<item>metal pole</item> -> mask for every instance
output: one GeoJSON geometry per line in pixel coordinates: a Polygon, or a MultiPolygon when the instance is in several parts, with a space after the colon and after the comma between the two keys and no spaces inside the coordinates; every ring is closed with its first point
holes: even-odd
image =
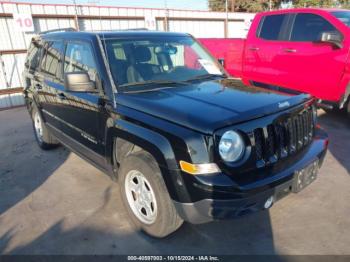
{"type": "Polygon", "coordinates": [[[228,36],[228,0],[226,0],[225,3],[225,10],[226,14],[225,25],[225,38],[229,37],[228,36]]]}
{"type": "MultiPolygon", "coordinates": [[[[6,85],[6,89],[7,89],[11,88],[10,84],[7,79],[7,75],[5,69],[5,64],[2,58],[2,56],[0,53],[0,65],[4,80],[6,85]]],[[[11,107],[13,106],[11,98],[11,96],[9,93],[7,96],[9,100],[10,106],[11,107]]]]}
{"type": "Polygon", "coordinates": [[[79,26],[78,20],[78,16],[77,7],[76,0],[73,0],[73,1],[75,12],[74,21],[75,19],[75,26],[77,31],[80,31],[79,26]]]}
{"type": "Polygon", "coordinates": [[[168,21],[169,12],[167,4],[167,0],[164,0],[165,13],[164,20],[165,26],[164,24],[165,31],[169,31],[169,19],[168,21]]]}

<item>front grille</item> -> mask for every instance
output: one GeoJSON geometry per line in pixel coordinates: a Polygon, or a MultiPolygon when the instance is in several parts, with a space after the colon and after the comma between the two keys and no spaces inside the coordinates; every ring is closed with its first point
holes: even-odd
{"type": "Polygon", "coordinates": [[[262,167],[277,162],[279,159],[284,158],[299,151],[308,145],[312,140],[314,132],[313,112],[311,107],[308,109],[303,111],[296,115],[284,120],[278,121],[276,123],[270,124],[264,127],[255,129],[251,138],[257,161],[257,167],[262,167]]]}

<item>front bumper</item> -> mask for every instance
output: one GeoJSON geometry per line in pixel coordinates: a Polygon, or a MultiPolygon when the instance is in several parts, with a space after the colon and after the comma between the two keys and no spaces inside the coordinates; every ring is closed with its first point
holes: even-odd
{"type": "Polygon", "coordinates": [[[180,216],[186,221],[195,224],[206,223],[214,220],[235,218],[264,209],[265,202],[272,196],[275,203],[278,200],[292,192],[293,179],[295,171],[302,169],[318,158],[320,167],[322,164],[327,150],[328,142],[328,136],[322,130],[318,130],[318,135],[312,143],[304,156],[296,162],[282,171],[264,180],[241,187],[239,191],[235,190],[231,191],[227,198],[223,198],[221,193],[220,199],[214,197],[220,194],[215,194],[216,186],[212,184],[213,191],[210,198],[206,198],[190,203],[182,203],[177,201],[173,201],[175,207],[180,216]]]}
{"type": "Polygon", "coordinates": [[[275,202],[288,194],[292,191],[292,179],[280,185],[279,185],[272,189],[241,199],[220,200],[210,199],[205,199],[192,203],[181,203],[174,201],[175,207],[182,218],[190,223],[197,224],[209,222],[214,220],[236,218],[247,214],[256,212],[264,209],[265,203],[272,195],[275,202]]]}

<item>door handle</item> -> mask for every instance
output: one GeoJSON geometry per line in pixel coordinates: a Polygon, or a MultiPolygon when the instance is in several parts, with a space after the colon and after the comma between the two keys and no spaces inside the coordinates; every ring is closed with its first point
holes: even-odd
{"type": "Polygon", "coordinates": [[[67,98],[64,93],[60,93],[56,94],[56,97],[60,99],[61,100],[65,100],[67,98]]]}
{"type": "Polygon", "coordinates": [[[251,51],[257,51],[261,48],[257,47],[253,47],[255,46],[247,48],[251,51]]]}
{"type": "Polygon", "coordinates": [[[34,85],[35,89],[40,90],[42,89],[42,85],[40,84],[36,84],[34,85]]]}
{"type": "Polygon", "coordinates": [[[285,51],[283,52],[290,53],[295,53],[298,51],[295,49],[288,48],[283,50],[285,51]]]}

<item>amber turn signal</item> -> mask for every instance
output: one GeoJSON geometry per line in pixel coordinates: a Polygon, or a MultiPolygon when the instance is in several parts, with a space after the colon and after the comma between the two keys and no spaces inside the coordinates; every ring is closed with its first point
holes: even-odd
{"type": "Polygon", "coordinates": [[[221,172],[219,168],[215,163],[197,164],[187,163],[189,162],[183,161],[182,160],[178,163],[180,163],[181,170],[187,173],[192,175],[207,174],[217,173],[221,172]]]}

